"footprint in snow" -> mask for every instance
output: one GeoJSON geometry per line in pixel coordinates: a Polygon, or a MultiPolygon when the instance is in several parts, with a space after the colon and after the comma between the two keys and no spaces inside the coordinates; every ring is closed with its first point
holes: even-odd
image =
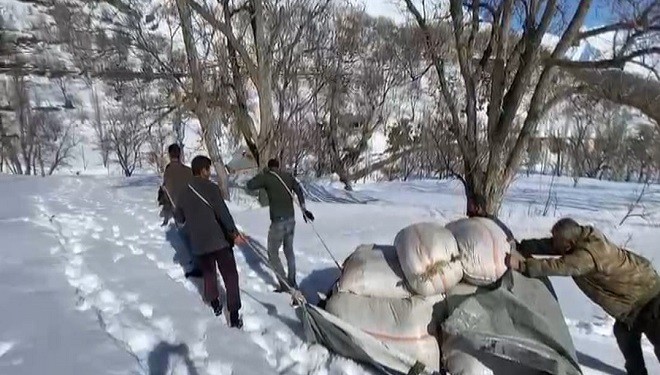
{"type": "Polygon", "coordinates": [[[209,363],[206,370],[209,375],[231,375],[233,374],[233,370],[231,365],[225,364],[219,361],[214,361],[209,363]]]}
{"type": "Polygon", "coordinates": [[[153,306],[144,303],[139,305],[139,310],[140,312],[145,318],[150,319],[153,317],[153,310],[154,310],[153,306]]]}
{"type": "MultiPolygon", "coordinates": [[[[140,255],[144,254],[144,251],[142,249],[136,248],[133,244],[129,244],[128,246],[133,255],[140,255]]],[[[120,246],[122,246],[123,244],[121,245],[117,244],[120,246]]]]}
{"type": "Polygon", "coordinates": [[[12,349],[15,345],[15,343],[11,342],[0,342],[0,357],[4,356],[4,355],[12,349]]]}
{"type": "Polygon", "coordinates": [[[115,263],[119,261],[120,260],[126,256],[123,254],[117,253],[113,255],[113,262],[115,263]]]}
{"type": "Polygon", "coordinates": [[[112,227],[113,234],[115,238],[121,237],[120,236],[120,228],[116,225],[112,227]]]}

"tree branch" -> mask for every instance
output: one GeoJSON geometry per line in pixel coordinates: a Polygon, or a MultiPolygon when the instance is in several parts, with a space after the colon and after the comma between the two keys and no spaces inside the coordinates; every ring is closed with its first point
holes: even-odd
{"type": "Polygon", "coordinates": [[[546,65],[555,66],[572,69],[597,69],[618,68],[622,68],[628,62],[638,57],[654,54],[660,54],[660,47],[651,47],[644,49],[638,50],[626,55],[604,60],[590,61],[576,61],[552,58],[546,60],[546,65]]]}
{"type": "Polygon", "coordinates": [[[244,45],[234,36],[233,32],[229,26],[212,15],[210,11],[205,8],[194,0],[185,0],[193,10],[197,13],[213,27],[218,30],[223,34],[224,34],[228,41],[235,49],[243,61],[253,82],[258,82],[258,70],[256,65],[250,56],[244,45]]]}

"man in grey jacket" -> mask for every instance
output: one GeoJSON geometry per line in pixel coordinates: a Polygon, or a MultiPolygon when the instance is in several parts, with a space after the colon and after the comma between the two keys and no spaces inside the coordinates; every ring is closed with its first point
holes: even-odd
{"type": "MultiPolygon", "coordinates": [[[[310,211],[306,210],[303,192],[299,184],[292,175],[280,169],[279,160],[271,159],[268,163],[268,168],[247,182],[247,188],[251,190],[264,189],[267,194],[269,202],[271,224],[268,234],[268,257],[272,267],[281,277],[285,277],[292,287],[297,287],[295,257],[293,249],[293,244],[295,225],[295,215],[293,199],[293,193],[295,192],[303,212],[304,221],[314,221],[314,216],[310,211]],[[288,271],[286,276],[279,255],[279,248],[283,245],[288,271]]],[[[286,287],[281,283],[276,292],[286,291],[286,287]]]]}
{"type": "Polygon", "coordinates": [[[227,294],[227,306],[230,315],[229,319],[231,327],[242,328],[242,322],[238,314],[241,307],[238,274],[233,249],[234,243],[245,243],[244,239],[237,229],[230,213],[220,194],[219,186],[210,181],[211,169],[211,160],[204,156],[197,156],[191,163],[193,178],[186,188],[182,192],[178,199],[175,216],[178,221],[186,223],[185,228],[191,239],[193,253],[197,258],[203,273],[205,298],[210,304],[216,316],[222,314],[222,306],[219,300],[219,293],[217,285],[216,263],[224,282],[227,294]]]}

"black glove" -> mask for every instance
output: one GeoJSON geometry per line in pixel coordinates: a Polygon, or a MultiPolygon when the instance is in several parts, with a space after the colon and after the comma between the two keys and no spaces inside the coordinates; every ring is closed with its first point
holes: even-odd
{"type": "Polygon", "coordinates": [[[307,222],[314,222],[315,218],[313,214],[309,211],[308,210],[304,210],[303,213],[303,217],[306,223],[307,222]]]}

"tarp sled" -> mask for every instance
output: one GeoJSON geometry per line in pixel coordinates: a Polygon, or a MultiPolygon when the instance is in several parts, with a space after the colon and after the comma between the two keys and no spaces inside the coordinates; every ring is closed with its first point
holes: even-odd
{"type": "MultiPolygon", "coordinates": [[[[477,287],[475,293],[467,295],[450,295],[447,300],[451,315],[442,323],[442,332],[450,334],[468,356],[476,359],[494,374],[509,374],[513,373],[530,374],[581,375],[574,346],[558,303],[545,281],[527,278],[519,274],[508,271],[502,279],[491,287],[477,287]]],[[[372,366],[385,374],[434,374],[417,361],[316,306],[304,303],[298,310],[308,342],[321,344],[335,353],[372,366]]]]}

